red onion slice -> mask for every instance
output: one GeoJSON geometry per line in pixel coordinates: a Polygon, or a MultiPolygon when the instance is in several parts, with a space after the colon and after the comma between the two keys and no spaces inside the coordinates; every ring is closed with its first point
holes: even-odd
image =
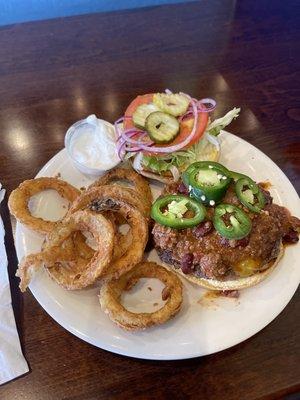
{"type": "Polygon", "coordinates": [[[197,106],[201,111],[206,112],[212,112],[216,107],[216,101],[213,99],[209,98],[205,98],[198,101],[197,102],[197,106]]]}
{"type": "Polygon", "coordinates": [[[125,146],[126,143],[123,141],[124,142],[119,142],[117,148],[117,154],[120,160],[123,160],[126,153],[125,146]]]}
{"type": "Polygon", "coordinates": [[[121,132],[122,139],[128,143],[136,146],[147,145],[151,145],[155,142],[149,141],[145,142],[140,140],[141,139],[149,134],[145,131],[135,129],[137,128],[132,128],[121,132]],[[137,135],[139,135],[139,136],[138,140],[134,139],[131,138],[137,135]]]}
{"type": "Polygon", "coordinates": [[[181,122],[186,119],[191,118],[189,117],[193,116],[193,112],[191,111],[187,111],[186,113],[179,118],[179,122],[181,122]]]}
{"type": "Polygon", "coordinates": [[[121,132],[119,126],[119,124],[123,123],[124,119],[124,117],[122,117],[120,118],[114,122],[114,126],[117,137],[117,140],[115,141],[119,142],[122,136],[121,137],[121,132]]]}

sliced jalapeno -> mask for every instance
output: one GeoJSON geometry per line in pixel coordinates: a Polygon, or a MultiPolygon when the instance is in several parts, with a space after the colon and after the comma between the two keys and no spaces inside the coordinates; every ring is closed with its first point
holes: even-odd
{"type": "Polygon", "coordinates": [[[238,207],[230,204],[219,204],[215,209],[213,219],[213,223],[215,228],[220,235],[228,239],[241,239],[245,237],[250,233],[252,226],[251,220],[250,219],[245,212],[238,207]]]}
{"type": "Polygon", "coordinates": [[[224,175],[229,176],[230,176],[230,171],[225,167],[221,164],[216,162],[210,161],[200,161],[198,162],[192,163],[186,170],[183,174],[182,179],[186,186],[188,186],[188,178],[191,172],[198,169],[203,168],[216,168],[220,170],[224,175]]]}
{"type": "Polygon", "coordinates": [[[204,220],[206,214],[206,210],[204,206],[189,197],[182,195],[167,195],[167,196],[157,199],[152,206],[151,213],[151,217],[157,222],[162,225],[177,229],[182,229],[192,227],[197,225],[204,220]],[[189,218],[184,215],[190,211],[193,215],[189,218]]]}
{"type": "Polygon", "coordinates": [[[228,175],[229,171],[220,164],[213,162],[196,162],[189,167],[184,174],[183,180],[189,191],[190,196],[195,198],[196,200],[205,204],[213,206],[222,200],[231,181],[231,179],[228,175]]]}
{"type": "Polygon", "coordinates": [[[259,213],[265,204],[265,198],[262,192],[257,184],[250,178],[246,177],[240,179],[236,182],[235,189],[237,196],[241,203],[251,211],[257,213],[259,213]]]}
{"type": "Polygon", "coordinates": [[[229,174],[232,179],[236,182],[240,179],[245,178],[246,178],[252,181],[253,182],[254,182],[250,177],[244,174],[234,171],[229,171],[229,174]]]}

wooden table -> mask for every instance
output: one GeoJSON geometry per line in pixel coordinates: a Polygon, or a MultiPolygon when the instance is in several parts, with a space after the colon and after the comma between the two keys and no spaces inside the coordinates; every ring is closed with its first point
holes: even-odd
{"type": "MultiPolygon", "coordinates": [[[[89,15],[4,27],[0,28],[0,179],[9,192],[23,180],[33,177],[46,162],[62,148],[66,130],[73,122],[93,113],[111,122],[121,115],[128,102],[139,93],[163,90],[167,87],[177,91],[181,90],[198,97],[210,96],[218,100],[217,116],[236,106],[242,106],[241,117],[230,126],[231,131],[249,141],[270,156],[290,178],[296,188],[300,191],[299,93],[296,80],[299,67],[299,32],[300,20],[296,16],[296,3],[285,1],[254,1],[204,0],[192,3],[111,13],[89,15]]],[[[275,399],[294,393],[289,399],[296,399],[300,386],[300,298],[299,291],[280,316],[261,332],[245,342],[218,354],[190,360],[171,362],[160,362],[137,360],[112,354],[87,344],[66,331],[50,318],[28,291],[24,296],[19,293],[14,275],[17,263],[7,205],[3,204],[2,213],[7,231],[6,241],[15,313],[24,352],[30,366],[30,373],[0,388],[0,399],[50,399],[170,399],[275,399]]]]}

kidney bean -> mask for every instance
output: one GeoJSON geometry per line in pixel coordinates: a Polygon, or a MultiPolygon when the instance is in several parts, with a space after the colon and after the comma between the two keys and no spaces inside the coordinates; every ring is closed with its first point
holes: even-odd
{"type": "Polygon", "coordinates": [[[207,221],[200,223],[198,226],[193,229],[193,235],[198,239],[201,237],[205,236],[207,234],[213,229],[213,225],[211,221],[207,221]]]}
{"type": "Polygon", "coordinates": [[[193,261],[194,257],[193,254],[189,253],[186,253],[182,258],[181,265],[181,269],[184,274],[188,274],[192,272],[193,261]]]}
{"type": "Polygon", "coordinates": [[[290,229],[287,234],[284,235],[282,240],[283,240],[284,243],[290,243],[288,244],[297,243],[299,241],[299,237],[298,232],[292,229],[290,229]]]}
{"type": "Polygon", "coordinates": [[[237,246],[242,247],[246,247],[248,245],[249,241],[249,236],[247,236],[241,239],[237,240],[236,241],[236,248],[237,246]]]}
{"type": "Polygon", "coordinates": [[[181,182],[178,187],[178,189],[177,189],[180,194],[188,195],[189,194],[188,189],[183,182],[181,182]]]}

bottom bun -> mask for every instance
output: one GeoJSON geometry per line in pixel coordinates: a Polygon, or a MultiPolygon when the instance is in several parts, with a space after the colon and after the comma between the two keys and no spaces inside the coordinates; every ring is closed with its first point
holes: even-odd
{"type": "Polygon", "coordinates": [[[161,182],[165,184],[170,184],[174,182],[174,180],[173,176],[170,176],[153,173],[145,170],[136,170],[139,174],[150,179],[153,179],[161,182]]]}
{"type": "Polygon", "coordinates": [[[191,276],[182,272],[180,268],[176,269],[165,263],[163,265],[170,270],[182,276],[189,281],[200,286],[210,290],[217,290],[221,291],[228,290],[238,290],[250,287],[255,285],[259,283],[265,279],[275,268],[282,257],[284,253],[284,248],[282,244],[281,244],[279,253],[277,258],[271,261],[265,265],[263,271],[257,273],[251,276],[243,278],[239,278],[230,280],[223,281],[215,279],[204,278],[200,278],[195,276],[191,276]]]}

